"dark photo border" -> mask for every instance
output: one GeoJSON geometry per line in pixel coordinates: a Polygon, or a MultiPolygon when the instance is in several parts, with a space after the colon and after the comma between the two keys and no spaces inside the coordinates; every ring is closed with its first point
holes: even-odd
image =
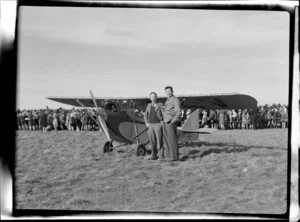
{"type": "Polygon", "coordinates": [[[241,219],[253,219],[257,218],[266,219],[291,219],[291,215],[296,213],[291,211],[292,207],[291,195],[296,195],[298,202],[297,204],[299,209],[299,178],[297,186],[297,193],[292,193],[291,186],[292,181],[291,177],[293,173],[299,175],[299,168],[293,169],[292,165],[298,167],[298,153],[296,158],[292,157],[292,149],[300,149],[299,144],[292,144],[293,136],[297,135],[292,129],[300,124],[292,120],[299,118],[299,105],[300,101],[294,102],[295,98],[300,98],[294,94],[293,86],[300,84],[294,82],[294,75],[299,73],[299,61],[295,61],[295,54],[299,52],[299,35],[296,30],[299,25],[299,4],[298,0],[260,1],[245,0],[239,1],[224,1],[220,0],[210,1],[127,1],[110,0],[108,1],[94,0],[1,0],[4,2],[15,2],[16,6],[15,13],[8,17],[3,17],[3,23],[7,22],[15,25],[9,30],[0,30],[1,42],[0,47],[1,53],[0,62],[2,81],[3,85],[7,86],[3,94],[5,98],[3,105],[6,113],[4,116],[5,126],[3,149],[1,184],[1,203],[6,192],[10,192],[6,185],[12,180],[12,206],[2,206],[3,209],[12,207],[11,211],[5,212],[2,209],[2,213],[8,217],[15,217],[20,219],[23,217],[61,217],[89,218],[120,218],[167,218],[189,218],[241,219]],[[205,214],[185,213],[159,213],[137,212],[132,213],[128,212],[115,212],[59,210],[25,210],[15,209],[15,168],[16,126],[10,122],[16,119],[17,81],[18,81],[17,68],[18,36],[18,25],[20,22],[19,10],[21,6],[74,7],[107,7],[130,8],[153,8],[206,10],[249,10],[272,11],[284,11],[289,13],[290,24],[289,27],[289,95],[288,104],[289,108],[288,113],[290,123],[288,127],[288,147],[287,212],[284,214],[249,214],[209,213],[205,214]]]}

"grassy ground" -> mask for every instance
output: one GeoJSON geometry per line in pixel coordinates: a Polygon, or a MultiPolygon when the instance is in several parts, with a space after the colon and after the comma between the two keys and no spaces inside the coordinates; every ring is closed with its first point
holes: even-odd
{"type": "Polygon", "coordinates": [[[128,211],[143,212],[168,212],[233,213],[281,214],[286,212],[287,206],[287,129],[266,129],[262,130],[237,130],[217,131],[212,134],[199,135],[199,141],[194,142],[185,147],[180,148],[180,161],[174,162],[168,162],[157,160],[147,160],[148,156],[144,157],[135,157],[133,145],[117,148],[111,153],[101,154],[101,147],[105,141],[104,136],[97,132],[70,132],[66,131],[50,132],[18,131],[17,136],[16,161],[16,188],[15,193],[17,209],[54,209],[128,211]]]}

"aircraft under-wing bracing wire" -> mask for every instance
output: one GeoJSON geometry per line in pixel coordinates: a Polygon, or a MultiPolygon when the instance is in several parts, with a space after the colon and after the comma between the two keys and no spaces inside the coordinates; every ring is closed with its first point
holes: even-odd
{"type": "MultiPolygon", "coordinates": [[[[136,155],[141,156],[146,155],[147,151],[146,146],[149,142],[146,126],[143,117],[143,112],[150,101],[150,99],[146,97],[109,97],[95,98],[90,90],[91,98],[86,98],[48,97],[48,99],[73,106],[86,108],[95,108],[98,110],[97,115],[98,119],[96,121],[102,131],[106,136],[107,140],[103,147],[103,152],[111,152],[113,149],[113,140],[123,144],[136,144],[136,155]]],[[[198,139],[199,133],[209,133],[215,130],[208,128],[199,128],[199,118],[198,109],[256,109],[257,103],[256,99],[248,95],[240,94],[213,94],[211,95],[181,95],[177,96],[181,103],[181,108],[184,110],[190,109],[192,111],[189,114],[182,117],[185,121],[182,126],[177,128],[178,132],[179,142],[184,142],[196,140],[198,139]]],[[[167,97],[159,97],[158,102],[164,103],[167,97]]]]}

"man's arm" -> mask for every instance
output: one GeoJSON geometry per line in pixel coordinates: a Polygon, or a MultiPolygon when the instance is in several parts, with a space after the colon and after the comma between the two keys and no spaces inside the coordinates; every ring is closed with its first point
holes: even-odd
{"type": "Polygon", "coordinates": [[[148,123],[148,108],[149,104],[148,104],[144,113],[144,119],[146,126],[148,123]]]}
{"type": "Polygon", "coordinates": [[[175,115],[172,120],[171,122],[174,123],[178,122],[180,118],[181,114],[180,102],[178,98],[176,97],[174,100],[174,105],[175,115]]]}
{"type": "Polygon", "coordinates": [[[162,120],[163,122],[163,104],[161,103],[156,104],[160,107],[158,107],[158,112],[159,116],[158,116],[161,122],[162,120]]]}

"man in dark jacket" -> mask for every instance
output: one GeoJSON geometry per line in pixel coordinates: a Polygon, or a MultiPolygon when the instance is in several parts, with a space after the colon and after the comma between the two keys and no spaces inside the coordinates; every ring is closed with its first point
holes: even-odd
{"type": "MultiPolygon", "coordinates": [[[[151,103],[148,104],[144,114],[144,118],[146,125],[149,129],[148,130],[148,134],[150,141],[150,145],[152,149],[152,155],[150,159],[154,160],[159,158],[158,157],[158,152],[162,147],[162,126],[161,122],[163,118],[162,115],[162,103],[157,103],[157,94],[154,92],[150,92],[150,97],[151,103]]],[[[162,153],[162,158],[163,156],[163,151],[162,153]]]]}

